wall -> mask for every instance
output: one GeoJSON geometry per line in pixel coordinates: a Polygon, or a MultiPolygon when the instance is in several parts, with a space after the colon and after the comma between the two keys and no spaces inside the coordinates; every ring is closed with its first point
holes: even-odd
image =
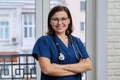
{"type": "Polygon", "coordinates": [[[108,0],[108,80],[120,80],[120,0],[108,0]]]}

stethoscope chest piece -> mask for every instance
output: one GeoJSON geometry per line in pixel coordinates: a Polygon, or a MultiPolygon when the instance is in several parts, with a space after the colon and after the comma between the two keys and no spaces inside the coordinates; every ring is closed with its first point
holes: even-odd
{"type": "Polygon", "coordinates": [[[61,53],[59,53],[59,60],[64,60],[65,58],[63,54],[61,53]]]}

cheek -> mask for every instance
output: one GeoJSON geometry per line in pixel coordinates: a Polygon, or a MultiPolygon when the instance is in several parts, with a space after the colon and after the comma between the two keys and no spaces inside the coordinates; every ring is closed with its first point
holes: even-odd
{"type": "Polygon", "coordinates": [[[70,24],[70,20],[69,19],[66,23],[66,25],[69,25],[70,24]]]}
{"type": "Polygon", "coordinates": [[[70,23],[68,21],[65,25],[69,26],[70,23]]]}
{"type": "Polygon", "coordinates": [[[55,24],[51,22],[50,23],[51,26],[55,26],[55,24]]]}

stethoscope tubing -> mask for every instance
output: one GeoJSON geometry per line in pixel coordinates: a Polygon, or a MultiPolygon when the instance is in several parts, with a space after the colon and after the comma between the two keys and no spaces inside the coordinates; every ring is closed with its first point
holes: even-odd
{"type": "MultiPolygon", "coordinates": [[[[80,49],[79,51],[80,47],[79,49],[77,41],[75,42],[77,43],[73,44],[73,39],[74,38],[71,34],[70,36],[70,42],[72,45],[72,47],[74,51],[75,56],[77,60],[81,60],[82,59],[82,55],[80,49]],[[80,56],[80,59],[77,54],[77,51],[78,50],[78,52],[80,56]],[[76,46],[76,47],[75,49],[75,44],[76,46]],[[77,48],[77,50],[76,50],[76,48],[77,48]]],[[[60,57],[58,57],[60,61],[62,61],[66,58],[65,57],[61,50],[58,42],[57,41],[55,36],[57,35],[52,35],[53,40],[56,46],[59,56],[60,57]]]]}

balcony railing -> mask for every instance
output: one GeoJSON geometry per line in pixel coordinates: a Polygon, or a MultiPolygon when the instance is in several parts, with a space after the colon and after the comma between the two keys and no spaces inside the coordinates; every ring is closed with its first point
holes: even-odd
{"type": "Polygon", "coordinates": [[[0,80],[36,80],[36,65],[35,60],[32,56],[31,54],[0,54],[0,80]]]}

